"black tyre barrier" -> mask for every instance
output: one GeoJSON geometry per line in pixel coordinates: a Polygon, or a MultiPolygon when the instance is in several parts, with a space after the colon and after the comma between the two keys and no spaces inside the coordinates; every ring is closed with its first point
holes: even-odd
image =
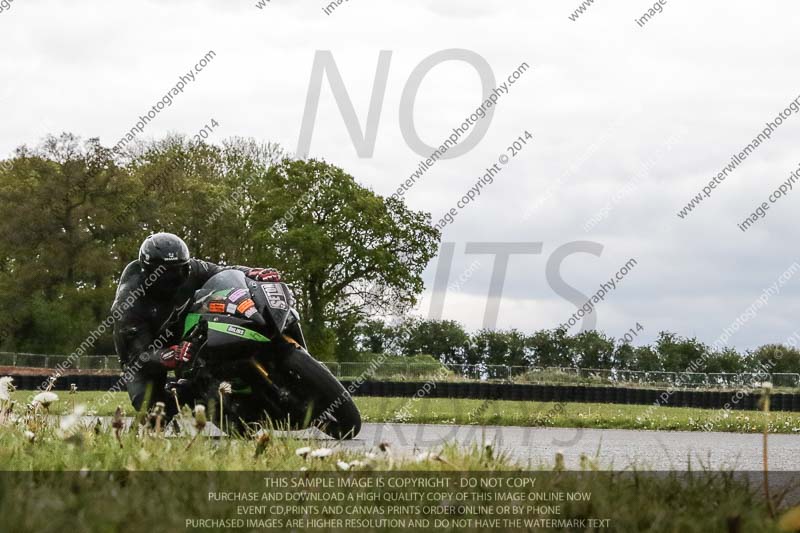
{"type": "Polygon", "coordinates": [[[702,391],[691,391],[689,397],[689,401],[692,406],[700,405],[701,406],[705,406],[702,395],[702,391]]]}
{"type": "Polygon", "coordinates": [[[651,403],[656,400],[651,401],[648,394],[650,391],[643,389],[636,389],[634,393],[633,403],[642,405],[641,404],[651,403]]]}
{"type": "Polygon", "coordinates": [[[565,388],[566,398],[573,398],[577,402],[583,403],[585,397],[583,388],[576,386],[572,386],[565,388]]]}
{"type": "Polygon", "coordinates": [[[588,387],[587,402],[592,403],[600,403],[604,402],[604,398],[603,398],[601,393],[602,389],[595,387],[588,387]]]}
{"type": "MultiPolygon", "coordinates": [[[[378,397],[403,397],[462,398],[466,399],[590,403],[606,403],[648,405],[657,404],[661,406],[721,409],[726,405],[735,410],[759,410],[759,391],[712,391],[641,389],[618,387],[461,382],[398,382],[364,381],[353,387],[353,396],[378,397]]],[[[62,375],[52,388],[57,391],[68,391],[73,383],[81,391],[102,391],[111,389],[120,381],[120,375],[62,375]]],[[[771,396],[771,411],[800,411],[800,394],[777,393],[771,396]]],[[[15,386],[22,391],[42,390],[47,384],[49,374],[13,376],[15,386]]],[[[350,380],[341,380],[345,388],[355,384],[350,380]]]]}
{"type": "Polygon", "coordinates": [[[774,410],[781,411],[786,410],[784,406],[785,395],[781,394],[775,394],[771,399],[771,409],[776,409],[774,410]]]}
{"type": "Polygon", "coordinates": [[[523,398],[524,391],[523,393],[524,385],[514,384],[509,387],[511,387],[511,399],[517,401],[521,401],[523,398]]]}
{"type": "Polygon", "coordinates": [[[615,398],[614,403],[630,403],[626,400],[632,396],[631,391],[626,390],[618,387],[615,391],[615,398]]]}
{"type": "Polygon", "coordinates": [[[754,395],[748,394],[739,402],[743,404],[743,409],[750,410],[756,409],[757,399],[754,395]]]}

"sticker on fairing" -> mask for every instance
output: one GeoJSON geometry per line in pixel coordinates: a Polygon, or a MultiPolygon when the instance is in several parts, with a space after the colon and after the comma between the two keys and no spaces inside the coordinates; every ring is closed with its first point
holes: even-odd
{"type": "Polygon", "coordinates": [[[282,288],[278,283],[264,283],[260,285],[266,297],[270,308],[282,310],[287,310],[289,306],[282,288]]]}
{"type": "Polygon", "coordinates": [[[252,308],[254,308],[255,305],[252,299],[247,299],[242,302],[238,305],[237,310],[238,312],[243,314],[248,310],[252,308]]]}
{"type": "Polygon", "coordinates": [[[232,315],[236,313],[236,305],[232,303],[228,303],[226,309],[226,313],[232,315]]]}
{"type": "Polygon", "coordinates": [[[268,338],[255,331],[233,325],[214,322],[208,322],[208,329],[211,331],[216,331],[224,334],[231,335],[253,341],[258,342],[270,342],[268,338]]]}
{"type": "Polygon", "coordinates": [[[228,295],[228,299],[233,302],[236,302],[244,296],[249,294],[249,291],[246,289],[241,289],[241,288],[233,291],[228,295]]]}
{"type": "Polygon", "coordinates": [[[209,303],[208,308],[210,313],[225,313],[225,302],[213,301],[209,303]]]}

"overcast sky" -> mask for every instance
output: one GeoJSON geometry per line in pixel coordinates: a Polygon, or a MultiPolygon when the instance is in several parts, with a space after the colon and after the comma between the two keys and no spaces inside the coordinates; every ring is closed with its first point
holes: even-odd
{"type": "MultiPolygon", "coordinates": [[[[638,322],[646,329],[635,342],[650,342],[662,329],[712,342],[799,258],[797,216],[800,190],[772,204],[766,216],[744,234],[736,226],[800,164],[800,116],[791,116],[684,220],[675,214],[800,93],[798,2],[671,1],[642,28],[634,22],[648,7],[648,2],[598,0],[574,22],[568,18],[579,1],[349,0],[326,16],[323,1],[273,0],[259,10],[253,1],[73,1],[15,0],[0,16],[0,151],[5,157],[21,144],[36,144],[46,132],[70,131],[112,145],[211,49],[217,56],[145,130],[142,137],[160,137],[169,132],[195,133],[213,117],[221,124],[211,141],[235,135],[277,142],[292,152],[298,145],[315,52],[331,50],[363,131],[381,49],[393,51],[373,155],[359,158],[326,78],[323,83],[309,154],[341,166],[378,193],[388,195],[415,170],[421,157],[406,144],[400,129],[399,102],[412,70],[431,54],[453,48],[469,50],[486,60],[499,84],[524,61],[531,67],[498,103],[485,136],[466,155],[438,162],[406,196],[409,207],[430,212],[438,220],[526,129],[535,137],[444,231],[443,241],[456,243],[450,282],[467,273],[460,289],[446,293],[443,315],[474,329],[482,325],[494,258],[464,253],[467,242],[530,242],[542,244],[542,254],[511,257],[496,326],[531,330],[553,327],[567,320],[577,307],[548,285],[544,266],[556,248],[577,240],[602,244],[602,254],[570,254],[560,271],[564,282],[589,296],[631,258],[639,262],[597,308],[597,328],[619,337],[638,322]],[[609,206],[605,218],[587,231],[585,222],[609,206]]],[[[482,101],[480,77],[474,67],[460,60],[438,64],[424,77],[415,102],[413,121],[420,138],[436,146],[482,101]]],[[[800,276],[798,271],[730,338],[729,344],[741,349],[787,339],[796,329],[800,276]]],[[[433,260],[425,276],[428,289],[418,312],[426,316],[437,261],[433,260]]]]}

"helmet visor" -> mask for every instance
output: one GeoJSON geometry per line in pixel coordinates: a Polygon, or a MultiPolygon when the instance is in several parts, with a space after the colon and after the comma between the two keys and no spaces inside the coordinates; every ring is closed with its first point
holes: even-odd
{"type": "Polygon", "coordinates": [[[166,266],[162,265],[158,267],[145,267],[147,273],[155,278],[152,285],[158,291],[172,291],[176,290],[188,280],[189,270],[189,265],[188,264],[166,266]]]}

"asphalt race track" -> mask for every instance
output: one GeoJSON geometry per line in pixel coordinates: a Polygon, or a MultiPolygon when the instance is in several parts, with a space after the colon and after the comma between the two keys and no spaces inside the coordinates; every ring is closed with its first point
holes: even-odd
{"type": "MultiPolygon", "coordinates": [[[[446,443],[457,443],[463,446],[480,446],[490,443],[496,451],[507,453],[522,466],[536,467],[542,465],[552,467],[556,452],[563,452],[566,468],[579,470],[581,454],[597,459],[599,468],[605,470],[626,470],[634,466],[641,470],[701,470],[705,468],[717,470],[757,471],[762,468],[762,435],[718,432],[690,432],[565,428],[533,428],[508,426],[447,425],[387,423],[365,423],[355,440],[336,442],[315,429],[290,433],[293,437],[315,440],[318,446],[355,450],[374,451],[382,443],[388,443],[393,455],[408,457],[427,451],[439,452],[446,443]]],[[[800,471],[800,435],[770,434],[769,439],[769,471],[800,471]]],[[[217,437],[221,434],[210,421],[204,432],[209,437],[217,437]]],[[[94,426],[98,417],[82,417],[81,425],[94,426]]],[[[99,417],[104,426],[110,425],[110,417],[99,417]]],[[[126,426],[130,428],[133,418],[125,418],[126,426]]],[[[191,435],[194,428],[186,427],[191,435]]]]}
{"type": "MultiPolygon", "coordinates": [[[[579,469],[581,453],[591,458],[598,457],[600,469],[621,470],[633,466],[649,470],[697,470],[705,468],[745,471],[756,471],[762,468],[762,435],[714,432],[689,432],[556,428],[531,428],[500,426],[475,426],[396,424],[374,424],[366,423],[356,439],[341,443],[344,447],[356,449],[370,449],[382,442],[389,443],[396,454],[411,454],[429,450],[438,451],[444,443],[455,441],[465,446],[493,442],[496,450],[504,450],[523,465],[534,467],[544,462],[552,466],[556,452],[563,452],[567,469],[579,469]]],[[[800,435],[774,434],[769,436],[769,467],[771,471],[797,471],[800,467],[800,435]]]]}

